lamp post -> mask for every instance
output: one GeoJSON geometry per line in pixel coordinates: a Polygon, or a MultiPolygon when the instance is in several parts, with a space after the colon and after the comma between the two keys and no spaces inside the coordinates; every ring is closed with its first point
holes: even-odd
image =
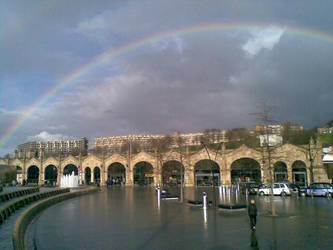
{"type": "Polygon", "coordinates": [[[272,216],[276,216],[275,206],[274,201],[273,182],[273,171],[271,163],[271,152],[269,139],[270,133],[269,135],[267,128],[267,124],[265,127],[265,136],[266,141],[264,141],[266,147],[267,153],[266,151],[268,158],[267,156],[268,164],[268,169],[270,173],[270,178],[271,192],[270,196],[271,208],[272,216]]]}
{"type": "Polygon", "coordinates": [[[211,162],[212,162],[209,152],[207,147],[203,141],[200,141],[201,144],[204,148],[207,154],[210,161],[211,174],[212,180],[213,193],[214,199],[214,208],[216,208],[216,198],[215,191],[214,180],[213,167],[211,162]]]}
{"type": "Polygon", "coordinates": [[[184,199],[183,198],[183,158],[181,154],[180,155],[180,161],[181,163],[180,170],[181,184],[180,197],[182,203],[184,199]]]}

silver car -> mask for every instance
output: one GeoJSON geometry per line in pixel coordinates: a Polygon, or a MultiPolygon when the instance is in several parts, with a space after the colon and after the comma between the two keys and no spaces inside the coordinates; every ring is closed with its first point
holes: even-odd
{"type": "Polygon", "coordinates": [[[307,188],[306,189],[306,195],[309,196],[321,196],[332,197],[333,193],[333,188],[332,184],[328,183],[320,182],[321,183],[317,182],[319,183],[313,183],[307,188]]]}

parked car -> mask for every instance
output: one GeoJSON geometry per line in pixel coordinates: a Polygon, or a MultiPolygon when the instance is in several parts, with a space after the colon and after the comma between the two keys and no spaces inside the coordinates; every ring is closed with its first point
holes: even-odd
{"type": "Polygon", "coordinates": [[[253,195],[259,194],[258,193],[259,189],[262,184],[263,183],[257,182],[249,182],[247,183],[246,183],[245,187],[247,188],[248,192],[248,194],[253,195]]]}
{"type": "Polygon", "coordinates": [[[313,183],[307,188],[306,189],[306,195],[309,196],[319,196],[332,197],[333,195],[333,188],[332,184],[323,182],[315,182],[317,183],[313,183]]]}
{"type": "Polygon", "coordinates": [[[297,193],[298,193],[301,188],[299,188],[301,187],[295,184],[291,183],[289,184],[289,188],[290,188],[292,192],[297,193]]]}
{"type": "MultiPolygon", "coordinates": [[[[291,195],[291,191],[288,183],[273,183],[273,194],[275,195],[279,195],[284,196],[291,195]]],[[[271,187],[265,186],[261,186],[263,187],[259,188],[259,195],[263,196],[266,195],[270,195],[271,193],[271,187]]]]}

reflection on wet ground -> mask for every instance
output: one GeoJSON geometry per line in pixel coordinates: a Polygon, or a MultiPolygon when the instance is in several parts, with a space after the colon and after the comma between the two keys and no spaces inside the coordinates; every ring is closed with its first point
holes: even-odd
{"type": "MultiPolygon", "coordinates": [[[[96,194],[84,196],[63,202],[45,210],[29,229],[28,236],[30,248],[34,245],[39,249],[222,249],[331,249],[333,245],[332,233],[333,229],[333,200],[322,198],[288,197],[284,198],[274,196],[274,202],[278,216],[273,218],[270,214],[270,197],[255,197],[259,211],[256,231],[251,231],[246,210],[232,212],[211,208],[204,210],[199,207],[195,207],[174,200],[157,202],[155,189],[147,187],[112,187],[96,194]]],[[[184,191],[184,199],[201,199],[201,191],[207,191],[210,201],[215,191],[217,203],[225,201],[223,196],[221,201],[219,189],[205,188],[200,189],[188,188],[184,191]]],[[[240,194],[240,199],[245,200],[245,196],[240,194]]],[[[169,190],[175,194],[178,190],[169,190]]]]}

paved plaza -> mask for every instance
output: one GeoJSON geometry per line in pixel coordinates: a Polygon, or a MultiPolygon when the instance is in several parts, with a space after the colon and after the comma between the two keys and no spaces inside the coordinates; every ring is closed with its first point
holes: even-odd
{"type": "MultiPolygon", "coordinates": [[[[162,201],[158,204],[154,189],[147,187],[133,187],[129,188],[113,187],[91,195],[84,196],[63,202],[45,210],[28,230],[29,245],[38,249],[331,249],[333,245],[332,233],[333,229],[333,201],[325,198],[287,197],[288,198],[275,197],[274,202],[278,216],[274,218],[270,215],[270,197],[256,197],[259,212],[257,230],[253,233],[249,228],[249,222],[246,210],[230,212],[211,208],[205,210],[175,201],[162,201]]],[[[193,188],[185,190],[185,197],[199,197],[202,190],[193,188]]],[[[212,196],[212,190],[207,188],[208,196],[212,196]]]]}

